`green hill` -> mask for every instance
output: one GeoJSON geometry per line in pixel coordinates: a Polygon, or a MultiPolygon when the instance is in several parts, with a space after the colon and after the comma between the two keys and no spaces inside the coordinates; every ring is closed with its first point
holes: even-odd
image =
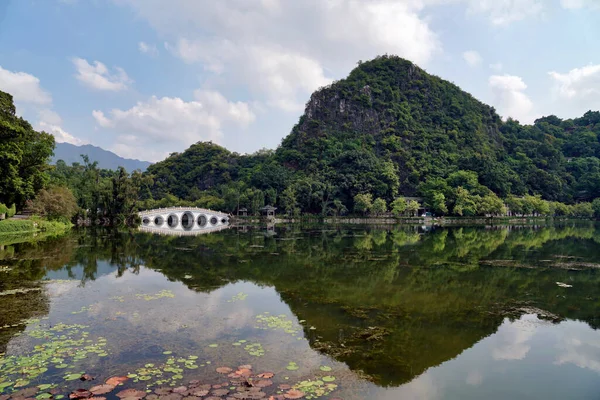
{"type": "Polygon", "coordinates": [[[512,120],[503,122],[494,109],[482,103],[450,82],[429,74],[409,61],[393,56],[383,56],[360,64],[346,78],[319,90],[312,95],[300,120],[276,150],[241,156],[211,143],[199,143],[148,168],[148,173],[156,177],[153,192],[156,199],[171,194],[178,198],[231,211],[239,204],[253,210],[265,203],[274,203],[285,209],[298,209],[305,212],[338,212],[345,208],[352,209],[354,196],[361,193],[369,193],[390,203],[398,196],[424,196],[431,207],[436,200],[443,202],[450,213],[469,209],[469,203],[498,197],[536,195],[548,200],[570,203],[592,200],[600,196],[600,112],[588,112],[581,118],[564,121],[554,116],[541,118],[529,127],[512,120]]]}

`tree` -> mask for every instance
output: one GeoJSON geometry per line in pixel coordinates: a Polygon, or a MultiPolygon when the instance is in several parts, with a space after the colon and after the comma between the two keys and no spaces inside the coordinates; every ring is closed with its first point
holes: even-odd
{"type": "Polygon", "coordinates": [[[512,215],[523,215],[523,200],[517,197],[513,196],[508,196],[505,201],[507,206],[509,210],[512,215]]]}
{"type": "Polygon", "coordinates": [[[49,168],[48,164],[54,149],[55,144],[53,135],[43,132],[36,132],[28,122],[21,118],[16,116],[16,110],[13,103],[13,99],[10,94],[0,91],[0,202],[6,204],[15,204],[19,210],[28,199],[32,199],[38,191],[47,185],[49,178],[48,172],[49,168]]]}
{"type": "Polygon", "coordinates": [[[473,197],[469,192],[469,191],[459,186],[455,191],[455,195],[456,199],[453,211],[455,215],[464,216],[472,216],[476,215],[477,211],[477,207],[473,197]]]}
{"type": "Polygon", "coordinates": [[[432,207],[433,211],[437,214],[442,215],[447,214],[448,210],[446,203],[445,195],[442,193],[435,193],[433,196],[432,203],[432,207]]]}
{"type": "Polygon", "coordinates": [[[402,197],[395,198],[391,205],[391,210],[394,216],[399,217],[404,214],[407,208],[407,203],[406,199],[402,197]]]}
{"type": "Polygon", "coordinates": [[[364,193],[358,194],[354,197],[354,211],[358,213],[367,214],[371,209],[373,205],[372,195],[369,193],[364,193]]]}
{"type": "Polygon", "coordinates": [[[477,205],[477,213],[484,216],[489,215],[503,215],[507,212],[503,202],[499,197],[494,194],[490,194],[480,198],[480,200],[477,205]]]}
{"type": "Polygon", "coordinates": [[[573,215],[577,217],[586,218],[591,218],[594,214],[594,210],[592,204],[593,203],[589,203],[585,202],[587,203],[578,203],[573,206],[573,215]]]}
{"type": "Polygon", "coordinates": [[[374,201],[371,209],[374,214],[375,212],[375,215],[379,215],[384,213],[387,212],[387,205],[385,200],[381,198],[378,198],[374,200],[374,201]]]}
{"type": "Polygon", "coordinates": [[[407,203],[406,210],[411,216],[415,216],[421,206],[420,207],[420,203],[414,200],[411,200],[407,203]]]}
{"type": "Polygon", "coordinates": [[[600,198],[596,198],[592,203],[592,207],[594,212],[594,216],[597,218],[600,218],[600,198]]]}
{"type": "Polygon", "coordinates": [[[297,207],[298,202],[297,201],[296,193],[293,186],[288,186],[282,193],[280,197],[280,202],[282,206],[288,215],[292,216],[297,207]]]}
{"type": "Polygon", "coordinates": [[[47,218],[50,220],[58,220],[69,221],[76,214],[78,207],[73,193],[66,186],[58,186],[40,190],[33,201],[28,201],[28,208],[30,208],[34,214],[47,218]]]}
{"type": "Polygon", "coordinates": [[[333,208],[335,216],[344,215],[348,210],[341,200],[337,199],[336,198],[333,202],[333,208]]]}

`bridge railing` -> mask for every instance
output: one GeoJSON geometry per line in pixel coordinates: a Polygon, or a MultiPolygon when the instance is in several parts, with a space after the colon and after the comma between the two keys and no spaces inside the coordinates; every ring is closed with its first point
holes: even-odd
{"type": "Polygon", "coordinates": [[[216,211],[210,209],[206,209],[197,207],[184,207],[179,206],[175,207],[160,208],[149,210],[139,211],[138,214],[142,214],[159,212],[176,211],[206,211],[210,213],[221,215],[226,215],[228,216],[229,214],[224,212],[216,211]]]}

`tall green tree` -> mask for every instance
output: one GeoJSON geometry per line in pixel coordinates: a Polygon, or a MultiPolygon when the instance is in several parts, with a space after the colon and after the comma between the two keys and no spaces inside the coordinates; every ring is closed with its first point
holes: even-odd
{"type": "Polygon", "coordinates": [[[36,132],[28,122],[22,118],[17,116],[12,96],[5,92],[0,91],[0,203],[9,204],[16,204],[19,210],[24,204],[26,200],[33,198],[37,192],[48,184],[49,178],[48,172],[49,168],[48,163],[53,152],[55,143],[53,135],[43,132],[36,132]]]}

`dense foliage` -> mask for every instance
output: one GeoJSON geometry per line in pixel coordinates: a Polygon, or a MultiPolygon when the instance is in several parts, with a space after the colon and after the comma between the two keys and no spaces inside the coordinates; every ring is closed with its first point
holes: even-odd
{"type": "Polygon", "coordinates": [[[171,196],[171,202],[184,201],[232,212],[239,207],[247,207],[252,214],[265,204],[274,204],[287,213],[308,212],[322,214],[338,214],[340,209],[366,213],[363,204],[354,202],[369,194],[374,202],[378,198],[377,213],[385,208],[401,215],[399,202],[393,202],[400,196],[421,196],[430,210],[437,214],[468,215],[496,214],[503,211],[502,199],[538,196],[545,200],[570,204],[589,202],[600,196],[600,112],[588,112],[581,118],[564,121],[554,116],[538,119],[530,127],[513,120],[503,122],[493,108],[481,103],[455,85],[427,73],[410,62],[394,56],[383,56],[358,65],[348,77],[314,93],[298,123],[275,151],[263,150],[251,155],[239,155],[212,143],[197,143],[182,153],[176,153],[149,168],[147,173],[155,178],[151,194],[158,199],[171,196]]]}
{"type": "Polygon", "coordinates": [[[20,209],[28,199],[32,199],[38,191],[48,183],[48,164],[54,148],[54,137],[44,132],[36,132],[29,123],[22,118],[17,116],[12,96],[7,93],[0,91],[0,203],[14,205],[20,209]]]}
{"type": "MultiPolygon", "coordinates": [[[[63,212],[64,215],[77,213],[80,220],[88,219],[92,223],[99,223],[107,225],[135,222],[137,213],[143,199],[148,198],[149,194],[149,187],[153,181],[147,176],[143,176],[140,171],[135,171],[129,175],[122,166],[115,171],[99,169],[96,162],[91,162],[87,156],[82,156],[83,164],[74,163],[70,166],[60,159],[50,174],[52,184],[72,192],[75,207],[69,206],[67,212],[63,212]]],[[[48,208],[54,209],[58,204],[49,196],[44,196],[45,204],[41,209],[48,208]]],[[[60,196],[69,197],[69,193],[62,189],[60,196]]]]}

